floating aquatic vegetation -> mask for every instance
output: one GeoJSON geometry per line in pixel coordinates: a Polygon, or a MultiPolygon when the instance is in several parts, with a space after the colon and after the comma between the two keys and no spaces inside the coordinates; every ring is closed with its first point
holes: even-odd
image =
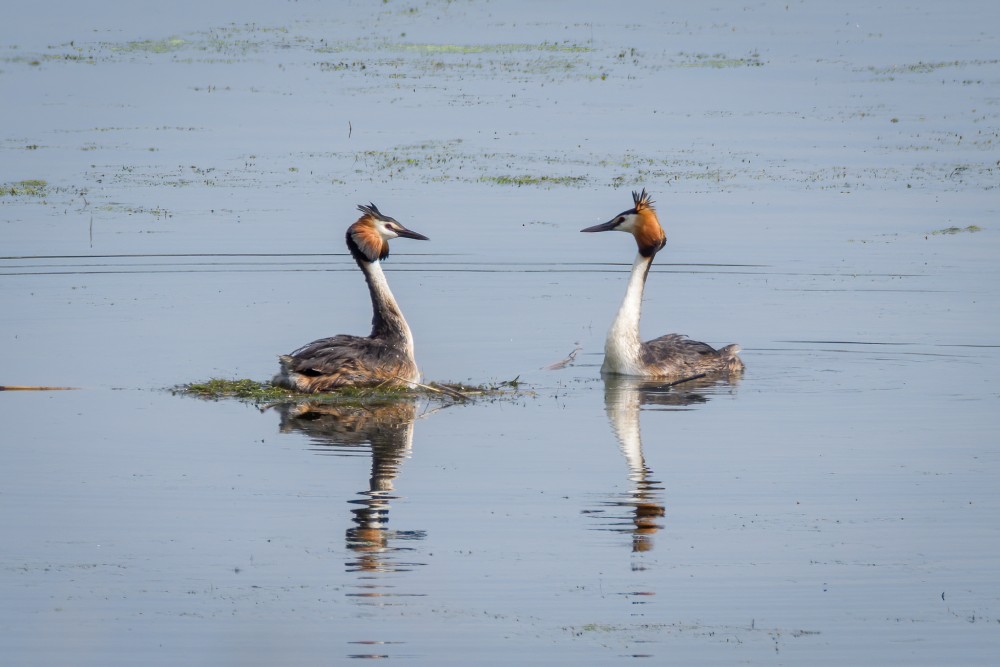
{"type": "Polygon", "coordinates": [[[511,185],[519,187],[526,186],[582,186],[586,184],[588,180],[586,176],[550,176],[520,175],[516,176],[508,175],[497,175],[495,176],[484,176],[479,179],[482,182],[492,183],[498,185],[511,185]]]}
{"type": "Polygon", "coordinates": [[[891,75],[911,73],[932,73],[941,69],[983,65],[992,66],[998,64],[1000,60],[980,60],[960,60],[948,61],[907,63],[884,66],[868,66],[867,71],[877,75],[891,75]]]}
{"type": "Polygon", "coordinates": [[[678,54],[678,66],[685,67],[716,68],[760,67],[764,64],[758,52],[753,52],[744,57],[733,58],[722,53],[709,54],[699,53],[694,54],[682,52],[678,54]]]}
{"type": "Polygon", "coordinates": [[[163,39],[155,39],[132,41],[119,45],[111,45],[110,48],[115,51],[134,53],[138,52],[155,53],[168,53],[177,51],[189,44],[187,40],[177,37],[170,37],[163,39]]]}
{"type": "Polygon", "coordinates": [[[537,44],[525,43],[471,44],[430,44],[410,43],[388,44],[389,48],[406,51],[429,54],[460,54],[503,53],[538,52],[571,53],[585,53],[593,50],[589,47],[569,42],[542,42],[537,44]]]}
{"type": "Polygon", "coordinates": [[[970,225],[964,228],[960,228],[954,226],[937,230],[930,233],[933,235],[952,235],[962,233],[973,233],[982,231],[982,228],[976,225],[970,225]]]}
{"type": "Polygon", "coordinates": [[[29,179],[16,182],[4,184],[0,187],[0,196],[9,196],[44,197],[47,193],[48,184],[45,180],[37,179],[29,179]]]}
{"type": "Polygon", "coordinates": [[[492,398],[519,397],[527,394],[518,378],[481,385],[473,385],[452,382],[442,383],[415,384],[414,388],[382,386],[358,387],[343,387],[334,391],[314,394],[295,391],[266,382],[249,379],[234,379],[212,378],[206,381],[180,385],[171,389],[173,394],[188,395],[210,400],[218,400],[232,398],[258,406],[307,400],[315,402],[362,403],[410,398],[444,399],[464,401],[482,397],[492,398]]]}

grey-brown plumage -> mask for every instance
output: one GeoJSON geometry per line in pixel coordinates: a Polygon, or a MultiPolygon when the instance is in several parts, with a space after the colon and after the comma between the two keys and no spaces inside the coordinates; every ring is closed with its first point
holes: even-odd
{"type": "Polygon", "coordinates": [[[322,392],[346,386],[384,385],[391,386],[403,385],[419,379],[419,372],[402,339],[362,337],[347,335],[339,335],[315,341],[287,355],[279,356],[281,371],[273,383],[308,393],[322,392]]]}
{"type": "Polygon", "coordinates": [[[419,371],[415,361],[412,334],[390,290],[380,264],[389,254],[388,239],[399,237],[427,240],[425,236],[407,229],[394,219],[380,213],[374,204],[357,207],[364,215],[347,229],[346,238],[348,249],[365,276],[373,306],[372,333],[367,337],[340,335],[317,340],[279,358],[280,371],[272,380],[274,384],[309,393],[321,392],[346,386],[403,386],[419,380],[419,371]]]}
{"type": "Polygon", "coordinates": [[[652,369],[657,369],[651,375],[660,377],[685,378],[701,374],[728,373],[738,373],[744,371],[744,365],[738,355],[740,348],[738,344],[730,344],[717,350],[706,343],[692,340],[681,334],[668,334],[640,344],[642,362],[652,369]]]}

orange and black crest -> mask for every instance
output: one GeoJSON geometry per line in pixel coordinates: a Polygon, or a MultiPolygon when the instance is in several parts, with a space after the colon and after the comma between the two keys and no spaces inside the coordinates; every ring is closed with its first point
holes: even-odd
{"type": "Polygon", "coordinates": [[[646,209],[653,209],[654,202],[644,188],[641,192],[642,193],[634,191],[632,193],[636,212],[646,209]]]}
{"type": "Polygon", "coordinates": [[[397,222],[393,218],[386,216],[380,212],[374,203],[369,203],[369,205],[358,205],[358,210],[367,215],[379,220],[390,222],[397,222]]]}

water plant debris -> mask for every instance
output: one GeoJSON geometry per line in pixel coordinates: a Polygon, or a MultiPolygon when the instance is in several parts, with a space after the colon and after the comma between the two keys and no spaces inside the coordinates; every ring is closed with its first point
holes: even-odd
{"type": "Polygon", "coordinates": [[[189,395],[210,400],[232,398],[257,405],[269,405],[306,400],[328,402],[360,402],[394,400],[412,398],[425,398],[440,399],[444,397],[465,402],[480,397],[513,397],[525,394],[519,378],[479,385],[449,382],[431,382],[427,384],[415,383],[413,387],[370,386],[366,387],[343,387],[331,392],[315,393],[303,393],[276,386],[271,383],[248,379],[234,379],[212,378],[206,381],[179,385],[171,389],[172,393],[179,395],[189,395]]]}

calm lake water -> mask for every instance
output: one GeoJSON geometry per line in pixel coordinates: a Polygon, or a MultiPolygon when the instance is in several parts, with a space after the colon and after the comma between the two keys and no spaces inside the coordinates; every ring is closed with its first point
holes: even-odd
{"type": "Polygon", "coordinates": [[[515,664],[989,665],[1000,652],[1000,390],[1000,197],[1000,6],[995,3],[637,3],[584,8],[580,3],[392,2],[16,4],[0,24],[0,384],[75,387],[76,391],[0,392],[0,662],[7,664],[343,664],[360,657],[418,664],[515,664]],[[369,200],[432,241],[395,241],[385,271],[415,334],[418,360],[427,380],[484,383],[520,379],[530,391],[515,398],[458,405],[423,400],[321,410],[204,401],[170,393],[175,385],[217,377],[268,379],[280,353],[334,332],[366,334],[372,317],[363,279],[343,247],[343,232],[369,200]],[[643,321],[646,338],[676,331],[713,344],[741,343],[748,372],[739,382],[666,388],[600,378],[604,334],[623,294],[635,244],[623,234],[578,234],[631,206],[631,189],[650,190],[669,238],[648,279],[643,321]]]}

